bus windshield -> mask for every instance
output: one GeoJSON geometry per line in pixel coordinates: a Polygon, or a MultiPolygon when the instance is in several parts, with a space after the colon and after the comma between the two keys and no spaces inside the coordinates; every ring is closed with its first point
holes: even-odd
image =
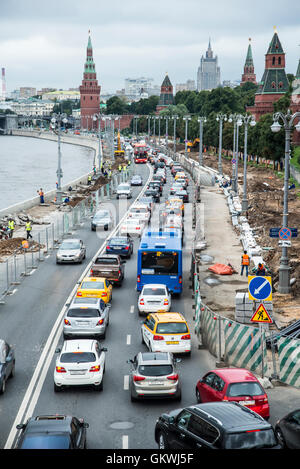
{"type": "Polygon", "coordinates": [[[142,252],[141,267],[141,273],[145,275],[163,275],[170,274],[174,275],[178,274],[178,255],[176,252],[166,251],[163,252],[157,251],[142,252]]]}

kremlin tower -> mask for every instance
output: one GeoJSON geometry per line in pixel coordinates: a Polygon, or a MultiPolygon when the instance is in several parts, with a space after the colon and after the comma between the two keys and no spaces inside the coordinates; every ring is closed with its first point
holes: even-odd
{"type": "Polygon", "coordinates": [[[95,126],[93,119],[93,115],[100,112],[100,91],[101,87],[98,85],[98,81],[96,76],[95,65],[93,59],[93,52],[90,34],[89,30],[89,36],[88,40],[86,62],[85,62],[83,78],[81,86],[79,87],[80,93],[81,117],[81,128],[92,130],[95,126]]]}
{"type": "Polygon", "coordinates": [[[161,90],[159,102],[156,108],[156,112],[158,112],[167,107],[174,104],[173,87],[167,73],[166,74],[166,75],[161,86],[161,90]]]}
{"type": "Polygon", "coordinates": [[[251,42],[251,38],[249,38],[249,44],[244,69],[244,73],[242,76],[241,86],[243,86],[245,83],[250,82],[256,84],[257,84],[256,79],[256,77],[254,69],[254,64],[253,60],[251,42]]]}

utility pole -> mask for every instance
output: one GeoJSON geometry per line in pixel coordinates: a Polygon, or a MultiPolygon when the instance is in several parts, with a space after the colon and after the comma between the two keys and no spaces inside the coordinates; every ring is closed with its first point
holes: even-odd
{"type": "Polygon", "coordinates": [[[207,121],[206,117],[202,116],[198,118],[199,128],[199,163],[202,167],[203,163],[203,126],[207,121]]]}
{"type": "Polygon", "coordinates": [[[183,119],[185,122],[185,157],[187,157],[187,150],[188,134],[188,121],[192,119],[191,118],[190,116],[184,116],[183,119]]]}
{"type": "Polygon", "coordinates": [[[223,126],[223,122],[226,122],[227,120],[227,116],[221,113],[219,113],[216,119],[218,123],[219,121],[219,155],[218,166],[219,174],[222,175],[223,175],[222,166],[222,142],[223,126]]]}
{"type": "Polygon", "coordinates": [[[61,125],[62,121],[65,125],[68,121],[67,116],[65,113],[53,113],[52,116],[51,120],[53,131],[57,126],[58,144],[58,165],[56,175],[57,173],[57,182],[56,199],[56,203],[61,205],[62,201],[62,194],[61,181],[63,176],[63,172],[61,166],[61,125]]]}

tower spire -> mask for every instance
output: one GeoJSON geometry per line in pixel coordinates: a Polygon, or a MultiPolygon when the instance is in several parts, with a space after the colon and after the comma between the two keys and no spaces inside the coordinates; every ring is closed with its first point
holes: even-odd
{"type": "Polygon", "coordinates": [[[256,77],[254,69],[253,55],[252,53],[251,38],[249,38],[249,43],[245,62],[244,69],[244,73],[242,76],[242,80],[241,85],[245,84],[247,82],[251,82],[255,84],[256,84],[256,77]]]}

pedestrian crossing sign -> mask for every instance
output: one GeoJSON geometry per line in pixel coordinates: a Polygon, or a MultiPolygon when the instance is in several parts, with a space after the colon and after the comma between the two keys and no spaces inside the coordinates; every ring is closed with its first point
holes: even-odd
{"type": "Polygon", "coordinates": [[[251,322],[264,323],[271,323],[273,322],[265,308],[263,304],[260,304],[254,315],[252,316],[251,321],[251,322]]]}

